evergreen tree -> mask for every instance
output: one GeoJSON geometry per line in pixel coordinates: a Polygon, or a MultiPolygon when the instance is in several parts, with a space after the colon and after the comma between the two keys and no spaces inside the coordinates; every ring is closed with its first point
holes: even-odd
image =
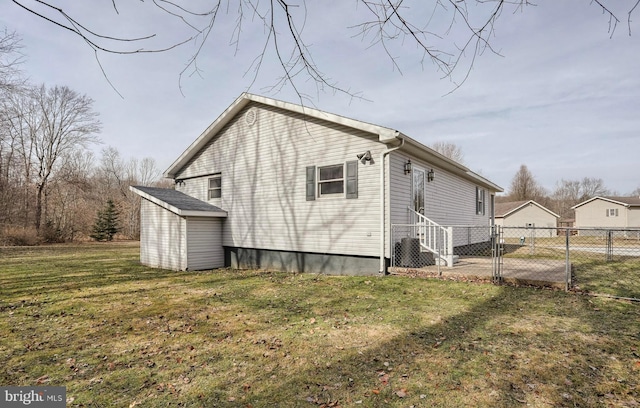
{"type": "Polygon", "coordinates": [[[108,199],[105,207],[102,211],[98,211],[92,234],[90,236],[98,241],[112,241],[114,236],[119,230],[119,222],[118,218],[119,214],[112,200],[108,199]]]}

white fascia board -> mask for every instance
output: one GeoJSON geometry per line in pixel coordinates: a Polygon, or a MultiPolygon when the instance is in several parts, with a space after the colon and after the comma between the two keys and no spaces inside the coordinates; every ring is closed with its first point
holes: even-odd
{"type": "Polygon", "coordinates": [[[504,192],[503,188],[474,172],[465,166],[443,155],[431,148],[403,134],[398,136],[406,141],[405,145],[400,149],[412,156],[423,159],[432,164],[450,172],[461,176],[468,180],[472,181],[477,184],[496,192],[504,192]]]}
{"type": "Polygon", "coordinates": [[[399,137],[400,133],[396,130],[364,122],[339,115],[308,107],[301,105],[273,99],[251,94],[245,94],[244,97],[252,101],[267,105],[276,107],[310,117],[327,121],[378,135],[380,143],[388,143],[394,141],[399,137]]]}
{"type": "Polygon", "coordinates": [[[199,151],[208,143],[212,136],[218,133],[235,115],[238,112],[248,104],[250,99],[243,93],[210,125],[201,134],[170,166],[164,173],[164,178],[174,178],[177,172],[190,160],[193,155],[199,151]]]}
{"type": "Polygon", "coordinates": [[[171,165],[164,173],[164,177],[169,178],[174,178],[177,172],[185,165],[186,165],[193,155],[202,149],[206,144],[214,136],[242,109],[251,101],[293,112],[306,116],[327,121],[378,135],[379,141],[383,143],[388,143],[398,138],[400,134],[398,131],[388,128],[352,119],[305,106],[247,93],[243,93],[183,152],[171,165]]]}
{"type": "Polygon", "coordinates": [[[193,217],[227,217],[227,211],[202,211],[186,210],[182,210],[163,201],[140,190],[139,190],[132,186],[129,186],[130,190],[145,199],[175,214],[182,217],[190,216],[193,217]]]}
{"type": "Polygon", "coordinates": [[[505,214],[505,217],[520,210],[529,205],[534,205],[550,214],[557,218],[560,218],[560,216],[543,206],[533,200],[529,200],[505,214]]]}
{"type": "Polygon", "coordinates": [[[628,208],[630,205],[622,202],[605,197],[599,196],[597,196],[592,198],[581,203],[574,205],[576,206],[571,207],[571,209],[575,209],[592,201],[599,199],[605,201],[623,206],[628,208]]]}
{"type": "Polygon", "coordinates": [[[178,215],[184,217],[205,217],[226,218],[227,216],[227,211],[203,211],[183,210],[179,210],[178,215]]]}

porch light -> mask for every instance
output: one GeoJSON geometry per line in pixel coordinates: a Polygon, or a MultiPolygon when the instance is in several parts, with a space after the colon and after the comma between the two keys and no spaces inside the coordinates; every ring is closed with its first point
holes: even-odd
{"type": "Polygon", "coordinates": [[[405,163],[404,168],[404,174],[410,174],[412,170],[412,164],[410,160],[410,159],[405,163]]]}
{"type": "Polygon", "coordinates": [[[434,179],[434,173],[433,169],[430,169],[427,173],[427,180],[428,182],[432,182],[434,179]]]}

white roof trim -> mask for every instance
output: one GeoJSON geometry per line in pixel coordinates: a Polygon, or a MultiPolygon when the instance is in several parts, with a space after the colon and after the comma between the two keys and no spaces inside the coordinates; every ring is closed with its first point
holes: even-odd
{"type": "Polygon", "coordinates": [[[399,131],[356,120],[304,106],[248,93],[243,93],[178,157],[164,173],[164,177],[173,178],[180,169],[184,167],[193,156],[199,151],[241,110],[252,101],[266,105],[280,108],[285,110],[302,114],[311,117],[328,121],[378,135],[379,141],[383,143],[387,143],[397,139],[400,135],[399,131]]]}
{"type": "Polygon", "coordinates": [[[605,197],[601,196],[597,196],[590,199],[575,205],[575,206],[571,207],[571,209],[575,209],[592,201],[599,199],[626,207],[630,207],[630,204],[625,203],[605,197]]]}
{"type": "Polygon", "coordinates": [[[134,186],[130,186],[130,190],[139,195],[143,198],[148,200],[161,207],[177,215],[183,217],[227,217],[227,211],[207,211],[187,210],[183,210],[169,204],[168,203],[140,190],[135,188],[134,186]]]}
{"type": "Polygon", "coordinates": [[[459,175],[480,185],[498,192],[504,191],[501,187],[463,165],[442,155],[436,151],[396,130],[353,119],[304,106],[248,93],[243,93],[184,151],[164,173],[165,178],[175,178],[176,174],[183,168],[194,155],[198,152],[240,111],[251,101],[297,113],[310,117],[328,121],[377,135],[380,142],[387,144],[401,139],[410,142],[399,150],[417,157],[424,157],[435,165],[459,175]]]}
{"type": "Polygon", "coordinates": [[[517,207],[500,216],[496,215],[496,218],[503,218],[508,216],[509,215],[518,211],[524,207],[528,205],[533,204],[543,210],[556,217],[556,218],[560,218],[560,216],[543,206],[533,200],[529,200],[517,207]]]}

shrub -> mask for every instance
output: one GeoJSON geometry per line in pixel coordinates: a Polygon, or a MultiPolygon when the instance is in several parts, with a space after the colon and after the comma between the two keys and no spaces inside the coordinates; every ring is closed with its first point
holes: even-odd
{"type": "Polygon", "coordinates": [[[32,246],[40,244],[40,240],[36,232],[35,228],[29,228],[12,226],[8,226],[0,232],[0,245],[13,246],[32,246]]]}

